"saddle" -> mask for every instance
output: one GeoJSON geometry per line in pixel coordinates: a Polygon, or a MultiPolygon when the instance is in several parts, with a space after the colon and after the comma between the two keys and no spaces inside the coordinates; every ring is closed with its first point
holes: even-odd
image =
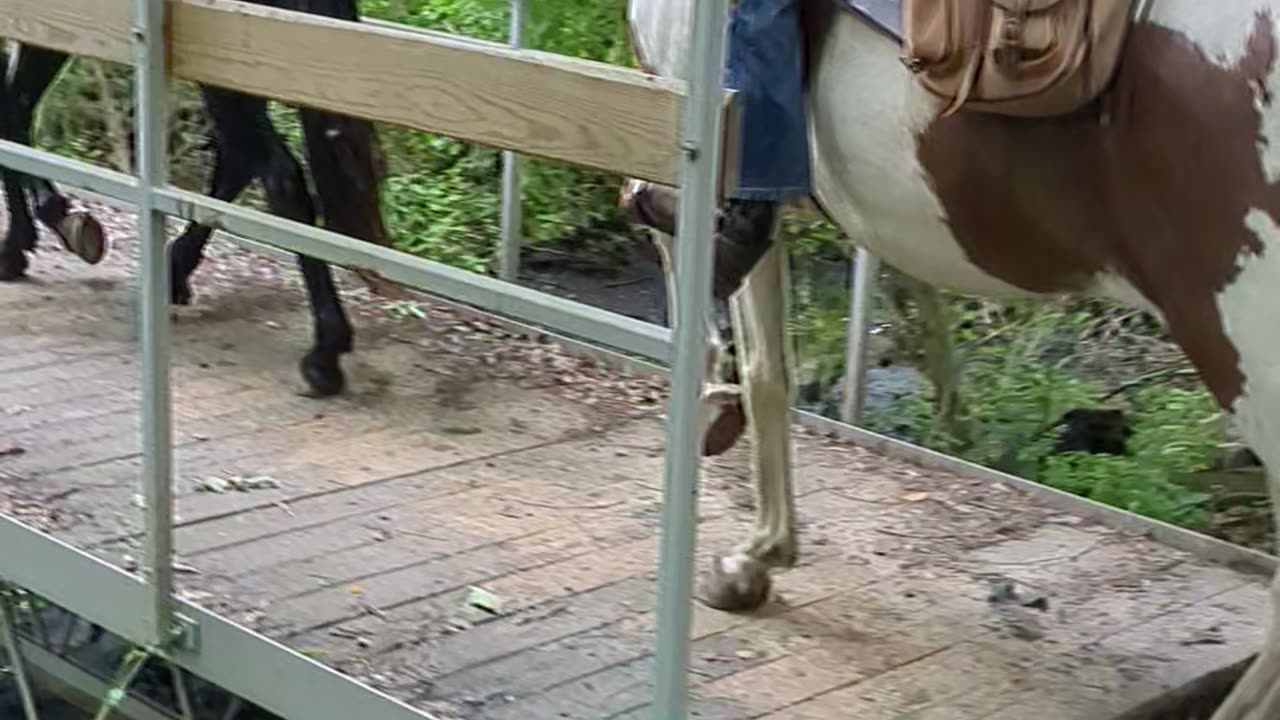
{"type": "Polygon", "coordinates": [[[905,63],[925,89],[948,102],[944,115],[964,110],[1024,117],[1047,117],[1074,112],[1093,101],[1105,90],[1116,70],[1134,14],[1135,0],[837,0],[837,4],[859,15],[903,44],[905,63]]]}

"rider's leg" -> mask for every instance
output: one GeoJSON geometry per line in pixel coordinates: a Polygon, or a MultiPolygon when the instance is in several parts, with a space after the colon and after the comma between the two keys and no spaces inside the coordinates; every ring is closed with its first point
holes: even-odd
{"type": "MultiPolygon", "coordinates": [[[[739,172],[717,226],[713,293],[716,299],[726,302],[770,247],[779,205],[803,197],[810,192],[810,161],[808,131],[802,86],[803,50],[797,0],[738,0],[730,17],[725,84],[737,91],[740,122],[738,164],[739,172]]],[[[624,192],[624,200],[635,220],[669,235],[675,235],[677,206],[675,190],[637,182],[624,192]]]]}
{"type": "Polygon", "coordinates": [[[782,203],[804,197],[810,192],[810,159],[807,121],[802,87],[803,69],[803,50],[798,0],[739,0],[730,19],[725,83],[738,92],[741,116],[738,181],[729,194],[730,200],[721,217],[716,239],[714,293],[722,301],[732,294],[771,246],[777,212],[782,203]]]}

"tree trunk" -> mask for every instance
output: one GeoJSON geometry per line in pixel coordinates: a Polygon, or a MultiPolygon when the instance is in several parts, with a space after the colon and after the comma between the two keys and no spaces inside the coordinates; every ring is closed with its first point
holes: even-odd
{"type": "Polygon", "coordinates": [[[111,148],[111,163],[118,171],[129,174],[133,174],[133,161],[130,141],[120,104],[116,99],[114,89],[102,61],[95,59],[85,59],[96,79],[100,88],[102,115],[111,148]]]}

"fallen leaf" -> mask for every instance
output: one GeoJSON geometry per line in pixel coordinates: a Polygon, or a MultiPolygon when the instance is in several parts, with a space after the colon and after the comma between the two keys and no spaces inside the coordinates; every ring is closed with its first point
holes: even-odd
{"type": "Polygon", "coordinates": [[[449,426],[442,428],[442,433],[450,435],[472,435],[479,434],[483,432],[480,428],[470,427],[449,426]]]}
{"type": "Polygon", "coordinates": [[[498,596],[491,592],[473,585],[469,590],[466,600],[466,605],[483,610],[494,615],[500,615],[502,612],[502,601],[498,596]]]}
{"type": "Polygon", "coordinates": [[[232,485],[228,480],[216,477],[210,477],[199,481],[197,484],[197,491],[217,493],[224,493],[231,489],[232,485]]]}
{"type": "Polygon", "coordinates": [[[261,475],[242,479],[239,489],[246,490],[254,490],[280,488],[281,484],[278,480],[269,476],[261,475]]]}
{"type": "Polygon", "coordinates": [[[1227,640],[1220,626],[1216,625],[1198,631],[1188,638],[1182,640],[1180,644],[1185,646],[1200,645],[1219,645],[1226,644],[1227,640]]]}

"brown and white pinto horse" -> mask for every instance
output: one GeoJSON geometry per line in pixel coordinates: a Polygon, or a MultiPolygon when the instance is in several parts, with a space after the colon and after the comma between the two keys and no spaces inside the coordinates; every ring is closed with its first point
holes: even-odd
{"type": "MultiPolygon", "coordinates": [[[[817,201],[844,230],[890,264],[933,285],[995,297],[1081,293],[1118,299],[1157,312],[1271,474],[1273,497],[1280,497],[1280,147],[1280,0],[1153,0],[1144,19],[1133,28],[1113,88],[1103,101],[1071,117],[1031,121],[962,113],[939,119],[940,102],[923,94],[901,62],[897,42],[851,12],[828,16],[811,63],[809,103],[817,201]]],[[[759,515],[752,538],[716,564],[704,588],[705,601],[722,609],[751,609],[767,599],[770,569],[792,565],[797,557],[787,416],[791,394],[785,338],[786,254],[775,247],[733,302],[744,398],[752,432],[759,515]]],[[[691,0],[629,0],[629,19],[637,52],[645,65],[666,76],[684,75],[691,0]]],[[[1214,717],[1220,720],[1280,719],[1280,580],[1273,588],[1274,626],[1256,663],[1214,717]]]]}

